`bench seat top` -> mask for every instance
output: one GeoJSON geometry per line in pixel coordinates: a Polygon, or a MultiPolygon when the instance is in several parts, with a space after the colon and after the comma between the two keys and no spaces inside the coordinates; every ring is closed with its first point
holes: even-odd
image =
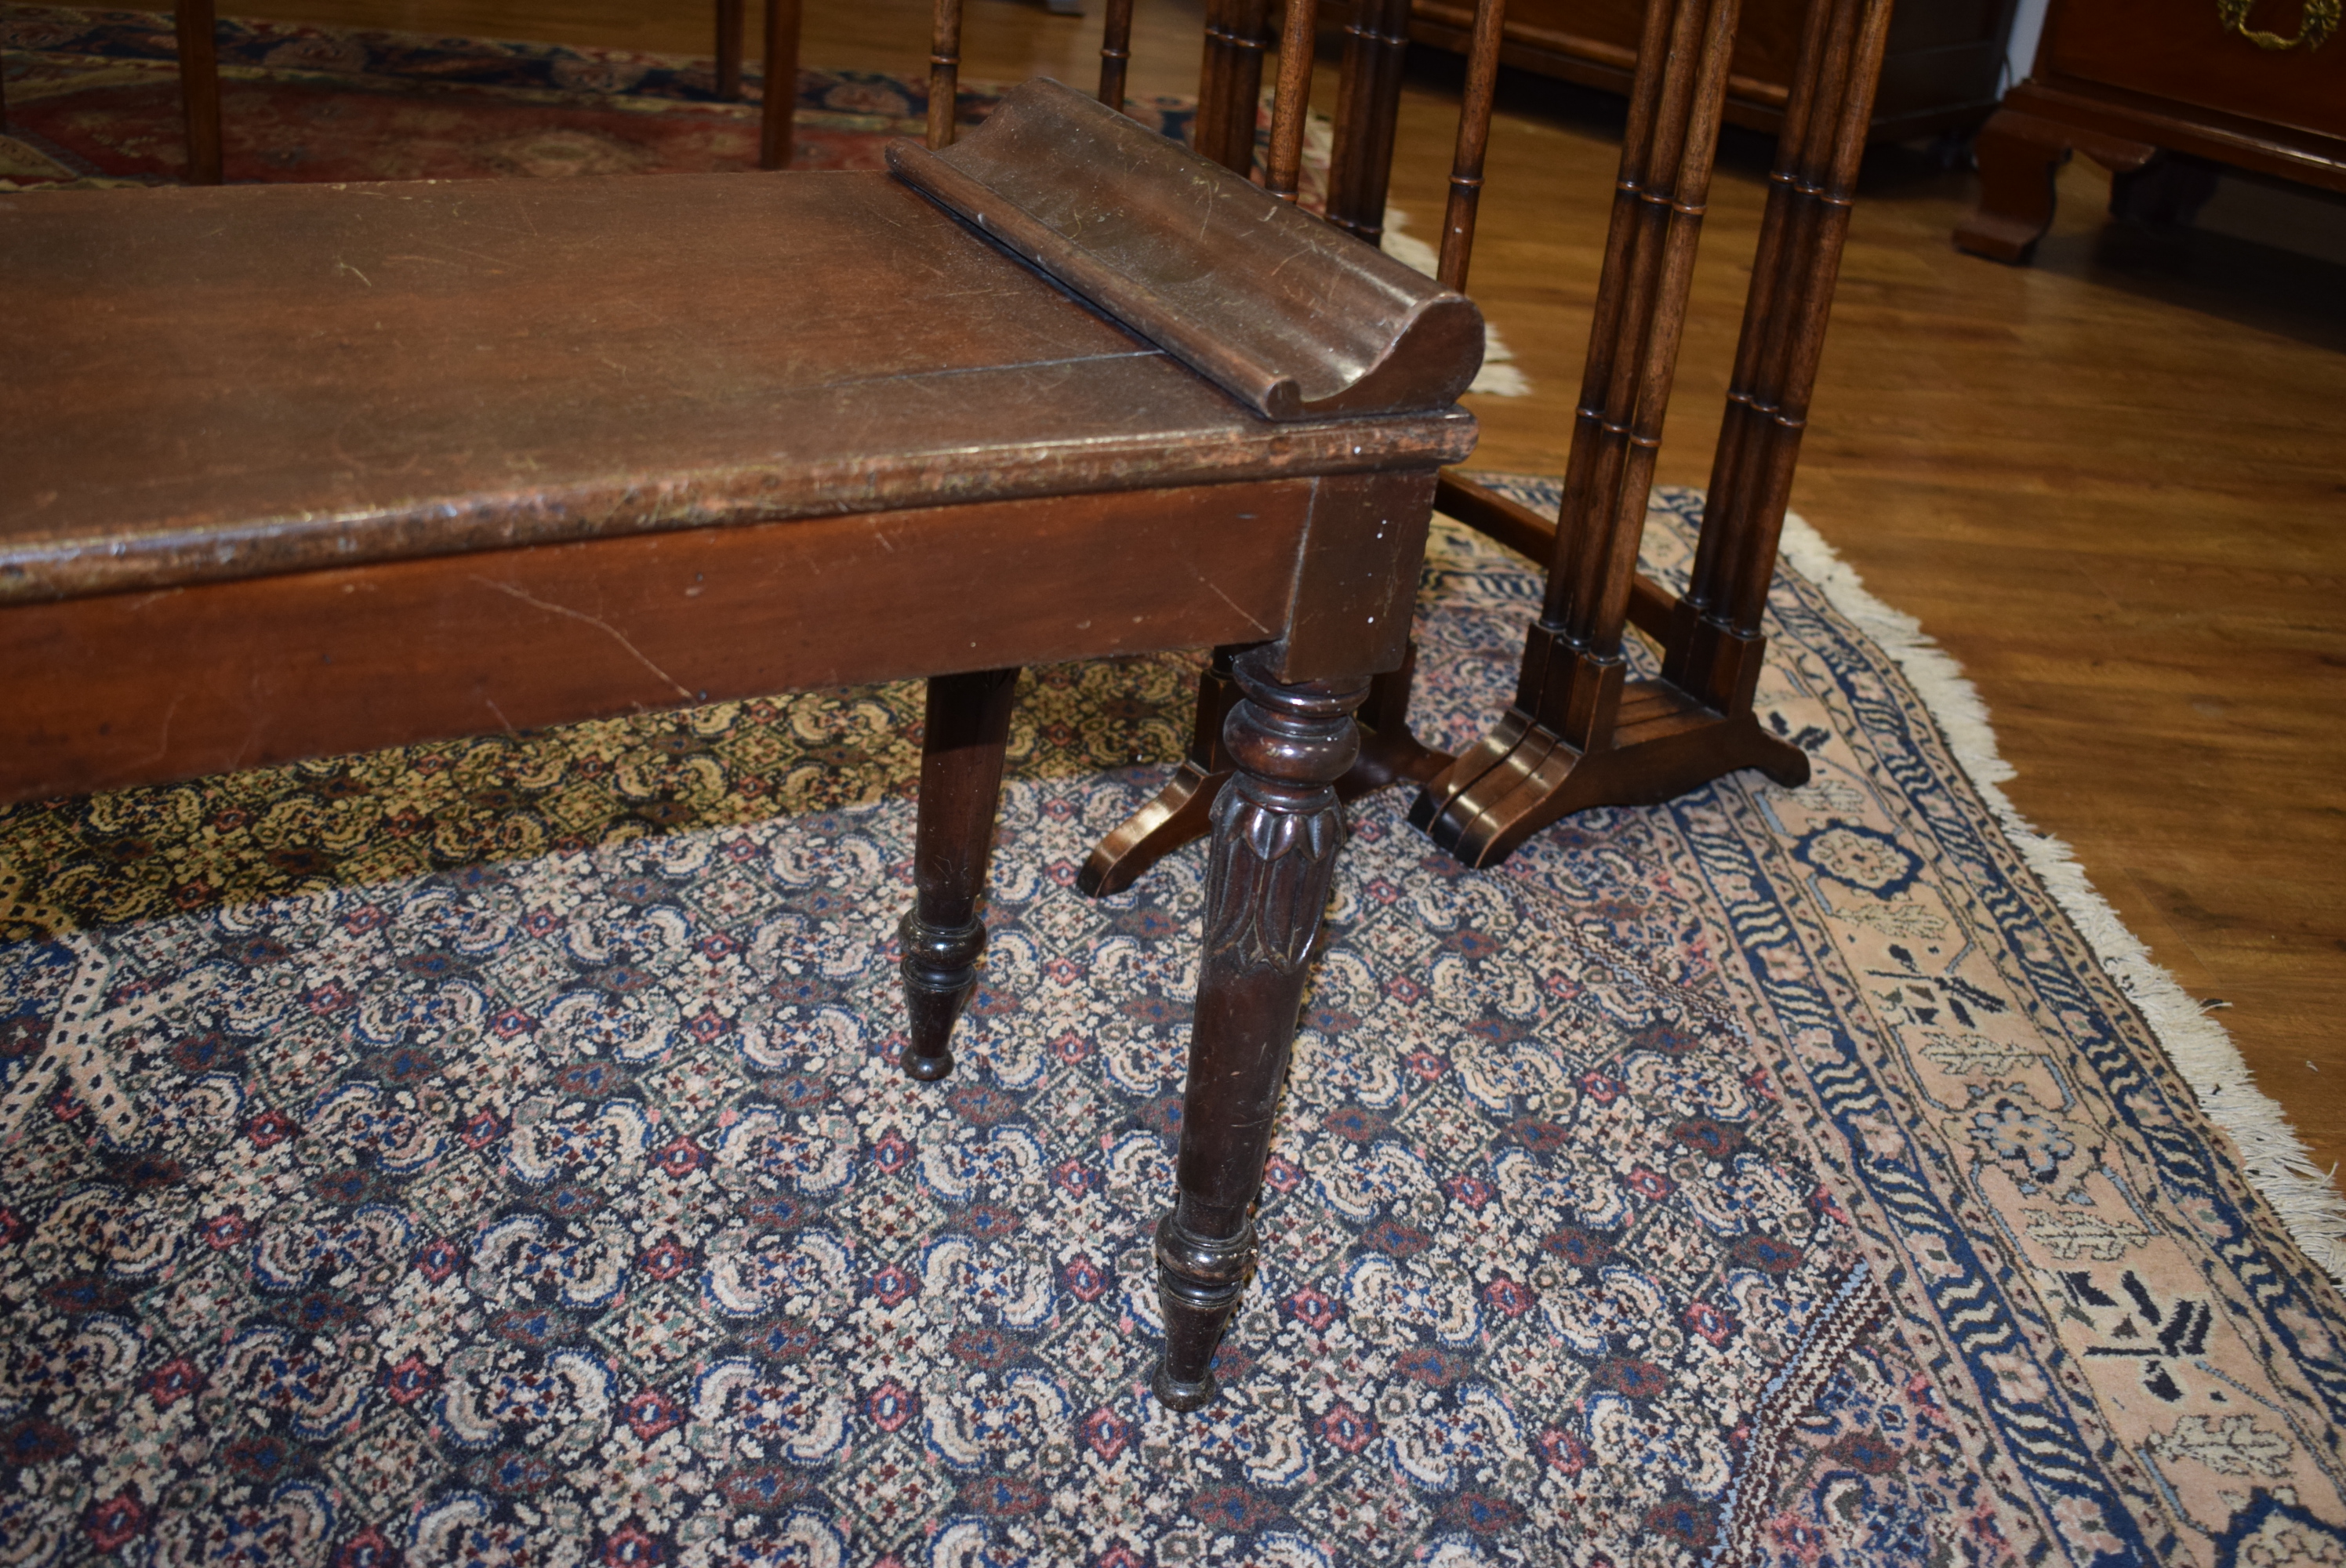
{"type": "Polygon", "coordinates": [[[1034,495],[1456,461],[1472,444],[1473,420],[1458,411],[1270,423],[884,173],[840,172],[57,193],[0,203],[0,605],[616,534],[1034,495]]]}

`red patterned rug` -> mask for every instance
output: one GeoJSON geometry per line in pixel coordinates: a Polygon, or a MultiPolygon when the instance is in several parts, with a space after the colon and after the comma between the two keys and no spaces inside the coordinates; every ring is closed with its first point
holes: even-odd
{"type": "MultiPolygon", "coordinates": [[[[440,37],[307,25],[223,19],[218,27],[227,177],[231,182],[481,178],[602,173],[702,172],[754,169],[762,84],[752,74],[740,103],[718,97],[712,61],[528,43],[440,37]]],[[[169,14],[14,6],[0,9],[0,47],[5,47],[8,121],[0,134],[0,190],[119,182],[177,183],[185,166],[173,26],[169,14]]],[[[876,168],[887,138],[920,134],[927,109],[924,86],[882,73],[808,70],[799,73],[795,168],[876,168]]],[[[1188,99],[1137,101],[1135,115],[1178,136],[1193,110],[1188,99]]],[[[966,85],[957,107],[964,120],[981,119],[999,95],[994,87],[966,85]]]]}

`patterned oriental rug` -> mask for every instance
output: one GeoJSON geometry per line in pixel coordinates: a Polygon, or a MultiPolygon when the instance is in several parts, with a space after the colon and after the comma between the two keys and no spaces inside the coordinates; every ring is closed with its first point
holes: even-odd
{"type": "MultiPolygon", "coordinates": [[[[230,181],[352,180],[754,170],[762,81],[749,69],[742,103],[717,97],[713,61],[618,51],[221,18],[218,30],[226,171],[230,181]]],[[[178,182],[185,160],[173,19],[168,13],[0,6],[0,47],[6,48],[8,127],[0,132],[0,191],[42,186],[178,182]]],[[[882,73],[801,70],[794,117],[797,168],[878,168],[888,138],[923,132],[925,85],[882,73]]],[[[1184,98],[1133,100],[1129,113],[1176,136],[1184,134],[1195,105],[1184,98]]],[[[984,118],[999,90],[964,83],[956,110],[965,123],[984,118]]],[[[925,40],[908,41],[907,64],[922,59],[925,40]]]]}
{"type": "MultiPolygon", "coordinates": [[[[1148,1237],[1168,1196],[1202,893],[1198,848],[1100,903],[1071,888],[1089,845],[1154,789],[1186,734],[1194,663],[1169,657],[1035,669],[1023,683],[990,911],[990,966],[944,1084],[904,1080],[892,924],[908,900],[918,687],[841,690],[361,757],[0,812],[0,1063],[20,1086],[48,1041],[105,1040],[139,1121],[114,1136],[91,1105],[51,1088],[0,1152],[0,1563],[1011,1565],[2228,1563],[2346,1563],[2346,1305],[2258,1187],[2337,1235],[2334,1193],[2294,1179],[2235,1062],[2225,1090],[2259,1178],[2208,1119],[2105,956],[2156,1011],[2173,1002],[2122,952],[2096,957],[1964,765],[1907,673],[1932,657],[1797,524],[1773,599],[1764,713],[1817,762],[1797,792],[1741,774],[1658,809],[1592,811],[1537,838],[1500,871],[1465,872],[1408,828],[1398,791],[1356,810],[1260,1206],[1264,1257],[1219,1364],[1227,1394],[1201,1415],[1167,1413],[1146,1390],[1159,1330],[1148,1237]]],[[[1420,728],[1455,748],[1504,701],[1538,584],[1526,565],[1444,524],[1424,582],[1420,728]]],[[[1666,494],[1647,533],[1650,569],[1680,573],[1699,500],[1666,494]]],[[[2170,1034],[2207,1071],[2225,1044],[2170,1034]]]]}

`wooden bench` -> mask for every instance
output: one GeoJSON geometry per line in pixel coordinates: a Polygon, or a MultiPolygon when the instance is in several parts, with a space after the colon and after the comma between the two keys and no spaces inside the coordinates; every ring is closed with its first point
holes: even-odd
{"type": "Polygon", "coordinates": [[[914,1077],[939,1077],[984,937],[977,918],[1015,672],[1025,664],[1243,643],[1228,742],[1239,772],[1219,800],[1175,1205],[1157,1242],[1169,1341],[1157,1391],[1182,1409],[1211,1397],[1210,1358],[1250,1264],[1252,1203],[1342,823],[1335,795],[1370,677],[1402,661],[1437,470],[1470,451],[1474,423],[1452,404],[1479,364],[1482,321],[1468,301],[1123,117],[1051,83],[1028,83],[951,152],[893,148],[899,177],[862,173],[171,189],[46,196],[1,205],[0,418],[11,434],[0,477],[0,801],[109,789],[336,753],[829,685],[931,677],[906,962],[914,1077]]]}

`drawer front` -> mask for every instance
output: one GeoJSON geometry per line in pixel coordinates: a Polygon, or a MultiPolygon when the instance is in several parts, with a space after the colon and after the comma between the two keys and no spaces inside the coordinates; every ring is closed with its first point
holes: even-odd
{"type": "MultiPolygon", "coordinates": [[[[2216,0],[2060,0],[2049,19],[2038,62],[2038,73],[2077,77],[2270,124],[2336,136],[2346,135],[2346,27],[2316,47],[2267,48],[2227,28],[2216,0]]],[[[2252,0],[2245,22],[2249,27],[2282,37],[2297,36],[2307,23],[2308,0],[2252,0]]]]}

